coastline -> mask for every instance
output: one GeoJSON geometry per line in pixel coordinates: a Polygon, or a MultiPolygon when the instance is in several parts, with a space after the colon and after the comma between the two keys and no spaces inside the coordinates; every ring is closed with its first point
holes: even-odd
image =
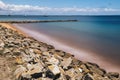
{"type": "MultiPolygon", "coordinates": [[[[39,73],[39,77],[44,77],[40,75],[41,74],[46,74],[45,79],[50,78],[54,79],[59,78],[67,80],[68,76],[70,77],[68,78],[78,79],[78,76],[77,76],[79,73],[79,79],[87,80],[88,79],[97,80],[98,78],[104,80],[104,79],[108,80],[112,79],[113,80],[117,78],[119,79],[119,74],[117,73],[108,73],[104,70],[102,68],[105,68],[103,67],[101,68],[101,64],[100,67],[96,64],[95,63],[91,63],[91,61],[87,62],[86,62],[88,59],[86,59],[86,56],[87,55],[82,55],[82,57],[84,57],[79,60],[87,60],[85,62],[83,62],[75,59],[73,55],[77,58],[75,54],[72,54],[72,55],[68,53],[70,51],[70,53],[74,53],[70,50],[75,51],[77,53],[81,53],[79,52],[77,52],[77,51],[77,50],[64,45],[60,46],[55,46],[55,49],[54,48],[51,44],[49,45],[48,45],[50,41],[48,40],[51,40],[55,43],[59,45],[61,45],[61,43],[59,43],[46,36],[42,34],[41,33],[41,37],[40,36],[37,32],[32,33],[33,31],[32,32],[24,28],[24,30],[19,28],[15,26],[11,26],[11,24],[2,23],[2,25],[0,22],[0,26],[1,25],[15,32],[14,34],[12,33],[13,37],[15,35],[13,34],[19,35],[19,37],[24,39],[24,37],[27,42],[30,40],[34,41],[32,42],[39,43],[36,40],[32,38],[33,39],[29,38],[34,36],[34,38],[36,37],[38,39],[37,37],[39,36],[39,39],[40,39],[44,40],[41,42],[39,42],[40,44],[40,50],[44,50],[42,52],[35,49],[35,53],[37,53],[38,54],[34,54],[33,51],[35,47],[34,46],[32,50],[31,47],[32,46],[27,45],[27,48],[31,50],[29,51],[31,52],[27,51],[28,56],[21,54],[14,56],[17,61],[17,65],[15,65],[16,67],[18,66],[20,67],[16,69],[15,74],[17,79],[20,78],[36,78],[35,75],[39,73]],[[26,60],[28,57],[29,56],[33,58],[33,61],[32,61],[34,64],[29,63],[29,60],[27,63],[26,60]],[[43,62],[39,61],[38,56],[43,58],[42,60],[43,62]],[[50,54],[48,50],[48,52],[43,52],[46,51],[46,46],[50,51],[50,54]],[[45,69],[47,69],[41,73],[41,70],[45,68],[45,69]],[[77,70],[78,74],[77,72],[75,76],[74,73],[75,75],[74,71],[76,71],[77,70]],[[59,56],[62,55],[64,53],[65,56],[60,57],[62,56],[59,56]],[[21,59],[19,55],[22,55],[22,59],[21,59]],[[34,65],[35,70],[30,67],[33,67],[34,65]],[[27,73],[26,72],[26,67],[28,68],[27,73]],[[62,53],[58,55],[57,52],[58,52],[62,53]],[[66,75],[69,75],[65,78],[66,77],[62,77],[66,75]],[[72,68],[72,73],[70,76],[71,70],[72,68]],[[52,72],[52,77],[50,77],[50,75],[52,72]],[[57,58],[52,56],[54,56],[57,55],[57,58]],[[61,61],[60,60],[60,64],[58,64],[59,62],[59,58],[61,61]],[[44,64],[44,58],[45,56],[45,62],[44,64]],[[48,70],[51,72],[45,71],[47,70],[48,70]],[[57,50],[57,49],[61,49],[61,50],[57,50]],[[47,57],[47,61],[46,63],[46,59],[47,57]],[[18,72],[21,71],[22,68],[22,72],[18,72]],[[51,51],[53,51],[53,52],[52,54],[51,51]],[[65,51],[69,51],[67,52],[64,52],[65,51]],[[59,66],[62,65],[63,67],[59,66]],[[46,40],[47,40],[49,41],[44,41],[46,40]],[[43,55],[45,55],[44,56],[40,56],[43,55]],[[25,62],[23,61],[24,59],[25,61],[25,62]],[[56,51],[55,53],[54,50],[56,51]],[[51,56],[53,57],[49,57],[50,56],[51,56]],[[47,74],[50,73],[49,75],[47,74]],[[29,35],[28,33],[29,31],[29,35]],[[62,50],[62,52],[60,51],[62,50]],[[48,59],[50,58],[50,60],[48,59]],[[64,59],[62,60],[60,59],[64,59]],[[35,64],[34,62],[35,60],[35,64]],[[65,70],[64,68],[65,66],[65,70]],[[74,74],[74,78],[73,76],[74,74]],[[20,35],[21,34],[23,35],[20,35]],[[29,36],[31,37],[28,37],[29,36]],[[76,61],[73,61],[74,60],[76,61]],[[49,65],[50,64],[52,65],[49,65]],[[47,67],[44,67],[45,66],[47,67]],[[29,71],[30,70],[32,71],[29,71]]],[[[93,60],[95,55],[91,55],[94,57],[89,59],[94,61],[95,60],[93,60]]],[[[82,54],[77,54],[78,58],[82,54]]],[[[0,46],[4,47],[3,44],[0,46]]],[[[87,56],[88,57],[92,54],[88,55],[87,56]]],[[[37,45],[39,44],[35,44],[37,45]]],[[[7,34],[6,35],[7,37],[7,34]]],[[[26,43],[25,44],[26,46],[26,43]]]]}
{"type": "Polygon", "coordinates": [[[47,35],[40,32],[39,32],[25,28],[21,26],[18,26],[16,23],[14,26],[27,34],[32,37],[39,41],[41,41],[49,44],[55,46],[56,49],[62,50],[69,53],[73,55],[75,55],[76,58],[85,62],[89,62],[87,61],[91,62],[96,63],[99,65],[101,65],[99,66],[103,68],[108,72],[119,72],[120,74],[120,71],[119,66],[114,65],[111,63],[105,60],[106,59],[101,56],[91,52],[85,51],[72,47],[71,47],[68,45],[64,44],[64,42],[61,42],[52,37],[47,35]]]}

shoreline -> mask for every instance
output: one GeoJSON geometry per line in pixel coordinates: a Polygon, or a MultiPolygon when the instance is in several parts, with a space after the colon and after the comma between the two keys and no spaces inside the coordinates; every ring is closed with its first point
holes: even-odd
{"type": "Polygon", "coordinates": [[[69,47],[68,45],[64,44],[64,42],[60,42],[55,39],[56,38],[51,38],[53,37],[40,33],[42,32],[37,32],[33,30],[27,29],[17,25],[16,23],[15,25],[16,27],[30,36],[34,38],[39,41],[41,41],[54,46],[57,50],[58,49],[62,50],[71,54],[71,52],[73,56],[74,54],[76,58],[83,61],[87,62],[90,61],[88,62],[98,63],[96,64],[101,65],[99,66],[103,68],[108,72],[119,72],[120,74],[120,71],[119,66],[113,65],[107,61],[104,60],[106,59],[101,56],[94,53],[81,50],[73,47],[69,47]],[[60,46],[55,46],[58,45],[60,46]]]}
{"type": "MultiPolygon", "coordinates": [[[[119,80],[120,77],[118,71],[116,72],[106,72],[105,67],[103,70],[103,66],[101,69],[101,65],[99,66],[97,62],[97,64],[92,62],[86,58],[86,54],[84,55],[83,59],[87,60],[85,61],[81,61],[81,59],[78,60],[75,56],[77,55],[73,54],[69,54],[72,53],[74,52],[67,53],[64,49],[68,49],[68,51],[74,50],[72,51],[77,51],[77,50],[63,45],[63,46],[56,47],[57,45],[55,47],[52,45],[47,42],[49,42],[51,41],[45,42],[46,38],[47,37],[43,35],[40,37],[38,37],[44,39],[39,41],[33,37],[41,36],[37,34],[34,34],[33,36],[33,30],[32,32],[27,30],[27,32],[25,28],[24,30],[14,26],[11,26],[11,24],[5,24],[7,23],[1,24],[0,22],[0,53],[0,64],[1,62],[0,72],[3,74],[0,74],[0,79],[7,80],[20,80],[27,79],[25,80],[33,79],[40,80],[38,79],[53,80],[57,80],[55,79],[64,80],[107,80],[119,80]],[[29,31],[32,34],[28,34],[29,31]],[[63,48],[63,50],[61,49],[59,48],[63,48]]],[[[81,54],[77,54],[78,57],[82,55],[81,54]]],[[[94,58],[89,58],[92,60],[95,58],[93,57],[94,58]]],[[[88,55],[87,56],[88,57],[92,54],[88,55]]],[[[51,37],[50,40],[52,40],[51,37]]],[[[61,43],[58,44],[61,45],[61,43]]]]}

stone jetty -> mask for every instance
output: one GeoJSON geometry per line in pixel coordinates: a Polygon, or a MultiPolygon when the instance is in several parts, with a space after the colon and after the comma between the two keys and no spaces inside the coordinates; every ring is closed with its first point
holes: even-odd
{"type": "Polygon", "coordinates": [[[43,22],[41,23],[46,22],[75,22],[79,20],[19,20],[15,21],[9,20],[11,21],[0,21],[0,23],[38,23],[43,22]]]}
{"type": "Polygon", "coordinates": [[[97,64],[89,62],[84,62],[77,59],[72,55],[68,53],[61,50],[56,50],[55,47],[46,43],[38,41],[33,38],[21,33],[16,29],[16,30],[1,24],[0,25],[0,80],[120,80],[120,76],[119,73],[115,72],[107,72],[103,69],[98,66],[97,64]]]}

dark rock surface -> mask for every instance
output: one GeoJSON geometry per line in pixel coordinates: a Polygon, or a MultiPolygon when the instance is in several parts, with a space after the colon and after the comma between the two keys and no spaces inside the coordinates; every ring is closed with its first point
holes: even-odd
{"type": "Polygon", "coordinates": [[[28,37],[14,30],[7,28],[4,26],[0,25],[0,74],[0,80],[120,80],[120,76],[119,73],[114,72],[110,72],[108,73],[103,69],[100,68],[97,64],[89,62],[83,62],[79,60],[78,60],[74,57],[75,56],[60,50],[56,50],[52,45],[49,45],[43,42],[38,41],[30,37],[28,37]]]}

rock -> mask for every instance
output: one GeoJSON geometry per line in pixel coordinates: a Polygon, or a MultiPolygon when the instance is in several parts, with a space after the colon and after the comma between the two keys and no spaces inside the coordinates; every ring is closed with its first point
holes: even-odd
{"type": "Polygon", "coordinates": [[[20,64],[16,70],[15,70],[14,74],[16,77],[17,80],[21,75],[23,73],[27,71],[27,69],[21,65],[20,64]]]}
{"type": "Polygon", "coordinates": [[[21,53],[23,62],[28,62],[33,61],[33,59],[30,55],[26,55],[23,51],[23,53],[21,53]]]}
{"type": "Polygon", "coordinates": [[[37,54],[41,55],[42,52],[40,50],[36,49],[33,50],[35,54],[37,54]]]}
{"type": "Polygon", "coordinates": [[[73,77],[72,76],[72,80],[82,80],[83,74],[78,74],[73,77]]]}
{"type": "Polygon", "coordinates": [[[71,80],[71,77],[69,75],[65,75],[66,79],[67,80],[71,80]]]}
{"type": "Polygon", "coordinates": [[[59,78],[60,78],[60,73],[56,74],[57,75],[53,74],[54,73],[49,70],[47,70],[46,73],[46,77],[53,79],[51,80],[55,80],[59,78]]]}
{"type": "Polygon", "coordinates": [[[51,56],[49,52],[46,51],[42,53],[44,56],[51,57],[51,56]]]}
{"type": "Polygon", "coordinates": [[[97,64],[91,63],[87,62],[89,63],[85,63],[85,64],[87,68],[88,69],[93,72],[97,74],[103,75],[107,72],[106,71],[100,68],[99,67],[97,64]]]}
{"type": "Polygon", "coordinates": [[[35,58],[37,56],[34,54],[34,50],[30,48],[29,49],[29,55],[31,58],[35,58]]]}
{"type": "Polygon", "coordinates": [[[4,48],[0,48],[0,55],[2,55],[4,50],[4,48]]]}
{"type": "Polygon", "coordinates": [[[27,67],[27,71],[21,74],[22,77],[25,78],[29,79],[32,78],[36,79],[42,77],[43,72],[42,71],[43,67],[40,63],[34,64],[29,64],[28,62],[27,67]]]}
{"type": "Polygon", "coordinates": [[[50,64],[58,65],[59,64],[59,60],[57,59],[53,56],[49,59],[48,57],[48,62],[50,62],[50,64]]]}
{"type": "Polygon", "coordinates": [[[47,47],[45,47],[41,46],[40,49],[43,53],[44,52],[48,50],[47,47]]]}
{"type": "Polygon", "coordinates": [[[27,79],[28,80],[32,78],[32,76],[30,74],[26,73],[22,73],[20,77],[24,80],[25,79],[27,79]]]}
{"type": "Polygon", "coordinates": [[[81,74],[83,71],[80,67],[79,70],[81,74]]]}
{"type": "Polygon", "coordinates": [[[46,73],[46,76],[53,79],[54,80],[58,79],[60,76],[60,70],[58,66],[56,65],[52,65],[48,66],[48,68],[49,69],[46,73]]]}
{"type": "Polygon", "coordinates": [[[13,48],[4,48],[3,54],[11,53],[13,48]]]}
{"type": "Polygon", "coordinates": [[[31,75],[32,77],[32,78],[36,79],[42,77],[42,74],[44,73],[40,72],[39,73],[35,73],[31,75]]]}
{"type": "Polygon", "coordinates": [[[69,75],[71,78],[75,75],[74,72],[75,72],[73,68],[71,69],[70,69],[65,72],[67,74],[65,75],[69,75]]]}
{"type": "Polygon", "coordinates": [[[65,56],[65,52],[64,52],[60,50],[55,50],[54,54],[55,53],[59,55],[59,56],[64,57],[65,56]]]}
{"type": "Polygon", "coordinates": [[[3,47],[5,46],[4,42],[0,39],[0,47],[4,48],[3,47]]]}
{"type": "Polygon", "coordinates": [[[106,76],[102,76],[98,74],[94,73],[92,73],[92,78],[93,76],[94,80],[111,80],[106,76]]]}
{"type": "Polygon", "coordinates": [[[29,42],[26,41],[22,42],[21,40],[21,46],[24,47],[28,47],[30,45],[29,42]]]}
{"type": "Polygon", "coordinates": [[[79,69],[81,68],[75,67],[77,68],[72,68],[67,70],[66,72],[65,70],[65,75],[68,75],[71,79],[72,80],[81,80],[83,75],[82,72],[81,73],[79,69]]]}
{"type": "Polygon", "coordinates": [[[38,64],[27,64],[27,68],[29,72],[29,74],[32,74],[42,72],[43,67],[41,63],[36,63],[38,64]]]}
{"type": "Polygon", "coordinates": [[[61,61],[63,60],[63,58],[57,54],[54,54],[55,58],[61,61]]]}
{"type": "Polygon", "coordinates": [[[21,54],[21,53],[20,49],[16,48],[14,48],[13,51],[12,51],[14,56],[20,56],[21,54]]]}
{"type": "Polygon", "coordinates": [[[65,53],[64,59],[65,58],[73,57],[75,56],[69,53],[65,53]]]}
{"type": "Polygon", "coordinates": [[[74,57],[72,58],[73,60],[72,61],[72,65],[77,65],[78,66],[82,64],[83,64],[83,62],[79,60],[74,57]]]}
{"type": "Polygon", "coordinates": [[[48,67],[48,68],[54,75],[59,74],[60,74],[60,71],[58,66],[56,65],[51,65],[49,66],[48,67]]]}
{"type": "Polygon", "coordinates": [[[54,49],[54,46],[51,45],[47,45],[47,48],[50,49],[54,49]]]}
{"type": "Polygon", "coordinates": [[[5,44],[4,43],[0,38],[0,54],[2,54],[4,49],[5,44]]]}
{"type": "Polygon", "coordinates": [[[86,74],[86,76],[85,74],[82,80],[94,80],[90,74],[86,74]]]}
{"type": "Polygon", "coordinates": [[[30,43],[30,47],[35,48],[37,48],[41,45],[37,42],[32,42],[34,43],[30,43]]]}
{"type": "Polygon", "coordinates": [[[14,48],[19,47],[12,42],[11,43],[7,43],[5,46],[9,48],[14,48]]]}
{"type": "Polygon", "coordinates": [[[16,63],[19,64],[23,64],[24,63],[22,59],[22,57],[16,57],[16,63]]]}
{"type": "Polygon", "coordinates": [[[68,65],[69,67],[72,62],[72,58],[70,57],[68,58],[64,58],[62,62],[61,63],[61,67],[62,65],[64,69],[68,69],[68,65]]]}
{"type": "Polygon", "coordinates": [[[115,80],[120,80],[120,76],[119,73],[114,72],[110,72],[106,74],[110,79],[115,80]]]}
{"type": "Polygon", "coordinates": [[[87,68],[85,64],[81,64],[83,65],[80,65],[80,69],[82,69],[82,72],[86,73],[90,72],[87,68]]]}

